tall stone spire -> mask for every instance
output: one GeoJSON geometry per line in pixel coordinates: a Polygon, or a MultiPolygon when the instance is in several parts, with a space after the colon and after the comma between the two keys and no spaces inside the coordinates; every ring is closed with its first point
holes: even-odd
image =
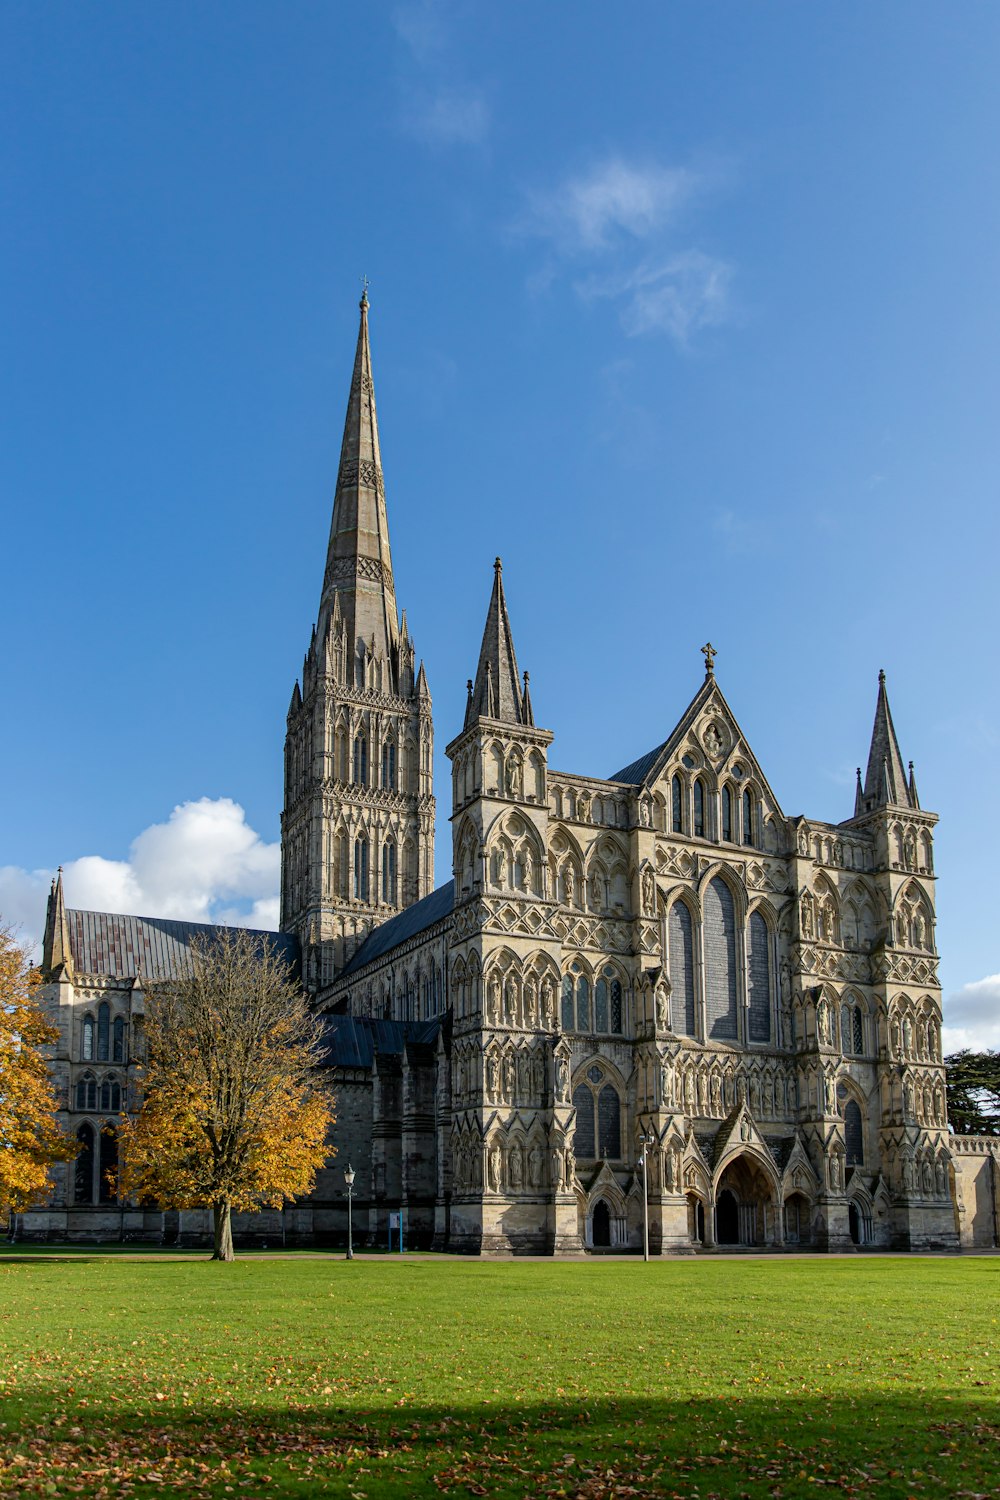
{"type": "Polygon", "coordinates": [[[886,805],[908,806],[910,802],[907,779],[893,723],[887,695],[885,671],[880,671],[877,703],[863,793],[863,805],[865,813],[886,805]]]}
{"type": "Polygon", "coordinates": [[[395,597],[368,328],[368,299],[366,290],[360,301],[360,324],[343,436],[331,528],[318,622],[318,635],[323,639],[336,596],[346,629],[348,650],[354,658],[361,651],[393,662],[399,639],[398,611],[395,597]]]}
{"type": "Polygon", "coordinates": [[[503,587],[501,558],[497,557],[494,566],[494,582],[482,642],[476,677],[467,705],[465,728],[481,716],[512,724],[528,724],[533,722],[530,713],[530,701],[523,696],[503,587]]]}
{"type": "Polygon", "coordinates": [[[43,972],[51,977],[60,967],[72,972],[72,956],[68,921],[63,888],[62,867],[60,866],[56,877],[52,882],[47,905],[46,921],[43,942],[43,972]]]}

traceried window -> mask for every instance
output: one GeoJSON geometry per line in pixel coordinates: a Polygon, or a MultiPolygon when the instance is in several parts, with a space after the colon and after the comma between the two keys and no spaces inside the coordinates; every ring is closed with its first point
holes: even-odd
{"type": "Polygon", "coordinates": [[[572,1031],[574,1027],[574,982],[572,976],[566,975],[562,981],[561,1004],[561,1026],[564,1031],[572,1031]]]}
{"type": "Polygon", "coordinates": [[[581,1084],[573,1092],[573,1104],[576,1111],[576,1120],[574,1140],[574,1150],[577,1159],[590,1160],[596,1158],[595,1101],[593,1091],[585,1084],[581,1084]]]}
{"type": "Polygon", "coordinates": [[[382,880],[382,901],[387,904],[394,904],[396,900],[396,845],[390,840],[383,847],[382,880]]]}
{"type": "Polygon", "coordinates": [[[694,783],[693,794],[693,807],[694,811],[693,832],[695,837],[704,837],[706,830],[705,807],[705,789],[704,784],[699,777],[694,783]]]}
{"type": "Polygon", "coordinates": [[[356,838],[354,848],[354,896],[356,900],[368,901],[369,879],[369,846],[366,838],[356,838]]]}
{"type": "Polygon", "coordinates": [[[585,975],[581,974],[576,979],[576,990],[577,1030],[585,1032],[590,1030],[590,986],[589,981],[585,975]]]}
{"type": "Polygon", "coordinates": [[[754,825],[755,819],[755,807],[753,793],[747,789],[743,794],[742,803],[743,825],[743,843],[747,846],[755,846],[756,842],[754,825]]]}
{"type": "Polygon", "coordinates": [[[82,1057],[84,1061],[93,1061],[95,1053],[95,1023],[92,1015],[88,1014],[84,1016],[82,1028],[82,1057]]]}
{"type": "Polygon", "coordinates": [[[844,1108],[844,1128],[847,1166],[863,1165],[864,1158],[863,1125],[861,1111],[856,1101],[849,1098],[844,1108]]]}
{"type": "Polygon", "coordinates": [[[733,804],[731,788],[724,786],[721,795],[721,817],[722,827],[721,836],[723,841],[732,842],[733,816],[733,804]]]}
{"type": "Polygon", "coordinates": [[[858,1056],[865,1054],[864,1019],[861,1008],[855,1000],[850,999],[841,1008],[841,1038],[842,1048],[845,1054],[858,1056]]]}
{"type": "Polygon", "coordinates": [[[605,1068],[595,1062],[573,1092],[573,1104],[576,1111],[576,1130],[574,1146],[577,1157],[584,1160],[601,1159],[618,1161],[622,1155],[621,1100],[615,1085],[607,1079],[605,1068]]]}
{"type": "Polygon", "coordinates": [[[764,917],[757,911],[750,916],[748,954],[749,1005],[748,1025],[750,1042],[769,1043],[771,1038],[771,983],[770,934],[764,917]]]}
{"type": "Polygon", "coordinates": [[[621,1158],[621,1108],[619,1094],[610,1082],[603,1087],[597,1097],[598,1129],[598,1151],[602,1158],[616,1160],[621,1158]]]}
{"type": "Polygon", "coordinates": [[[695,1036],[695,1009],[693,943],[693,924],[690,910],[682,900],[676,900],[670,909],[668,926],[669,962],[671,990],[672,1028],[677,1035],[695,1036]]]}
{"type": "Polygon", "coordinates": [[[76,1087],[76,1110],[97,1110],[97,1082],[93,1075],[86,1074],[78,1080],[76,1087]]]}
{"type": "Polygon", "coordinates": [[[679,775],[673,775],[671,787],[672,827],[673,833],[682,833],[684,824],[683,813],[683,787],[679,775]]]}
{"type": "Polygon", "coordinates": [[[121,1109],[121,1088],[118,1080],[113,1077],[109,1077],[102,1082],[100,1090],[100,1107],[102,1111],[118,1113],[121,1109]]]}
{"type": "Polygon", "coordinates": [[[623,1024],[622,985],[611,969],[605,969],[598,978],[594,987],[594,1030],[598,1033],[622,1034],[623,1024]]]}
{"type": "Polygon", "coordinates": [[[119,1016],[114,1019],[112,1030],[112,1061],[121,1063],[126,1061],[125,1048],[125,1023],[124,1018],[119,1016]]]}
{"type": "Polygon", "coordinates": [[[704,950],[706,1019],[709,1039],[735,1040],[737,1036],[736,930],[734,897],[725,882],[717,875],[707,886],[704,903],[704,950]]]}

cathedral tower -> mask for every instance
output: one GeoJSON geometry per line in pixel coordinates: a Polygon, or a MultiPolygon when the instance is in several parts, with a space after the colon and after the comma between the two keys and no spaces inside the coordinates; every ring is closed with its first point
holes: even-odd
{"type": "Polygon", "coordinates": [[[282,851],[281,926],[300,937],[308,986],[314,994],[322,994],[371,928],[431,892],[434,866],[433,728],[431,696],[422,662],[417,670],[415,652],[395,597],[368,330],[368,294],[360,302],[360,326],[342,445],[327,558],[317,621],[287,715],[282,851]]]}

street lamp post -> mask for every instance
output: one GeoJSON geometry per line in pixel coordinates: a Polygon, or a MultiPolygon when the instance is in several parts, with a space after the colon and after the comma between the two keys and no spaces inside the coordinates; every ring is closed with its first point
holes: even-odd
{"type": "Polygon", "coordinates": [[[649,1258],[648,1207],[648,1189],[647,1156],[648,1148],[655,1144],[655,1137],[650,1133],[643,1132],[640,1137],[640,1142],[642,1149],[638,1164],[642,1168],[643,1184],[643,1259],[648,1262],[649,1258]]]}
{"type": "Polygon", "coordinates": [[[347,1188],[348,1206],[348,1235],[346,1259],[354,1259],[352,1233],[352,1192],[356,1174],[349,1163],[344,1174],[347,1188]]]}

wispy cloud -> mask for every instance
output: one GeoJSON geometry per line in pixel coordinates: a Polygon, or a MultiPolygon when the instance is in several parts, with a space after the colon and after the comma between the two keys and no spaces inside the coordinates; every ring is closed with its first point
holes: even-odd
{"type": "Polygon", "coordinates": [[[487,139],[491,124],[491,112],[485,90],[461,76],[461,64],[454,41],[454,5],[447,0],[416,0],[396,8],[391,18],[400,48],[401,121],[405,130],[425,144],[440,147],[455,145],[479,145],[487,139]]]}
{"type": "MultiPolygon", "coordinates": [[[[150,825],[132,841],[127,859],[110,859],[100,855],[86,855],[64,866],[64,883],[68,905],[81,908],[196,921],[216,921],[276,930],[279,917],[280,846],[266,841],[247,823],[244,809],[229,798],[203,798],[176,806],[166,822],[150,825]]],[[[0,915],[20,929],[25,940],[37,945],[43,932],[46,896],[53,872],[0,866],[0,915]]]]}
{"type": "Polygon", "coordinates": [[[649,161],[630,161],[618,155],[604,158],[547,189],[534,189],[526,195],[525,205],[513,228],[516,238],[541,241],[549,248],[546,263],[531,272],[531,290],[537,294],[573,267],[572,287],[583,302],[606,300],[617,308],[620,325],[627,336],[665,335],[679,347],[688,348],[699,332],[731,321],[733,268],[730,263],[695,246],[678,243],[690,208],[719,179],[716,174],[649,161]]]}
{"type": "Polygon", "coordinates": [[[981,1050],[1000,1048],[1000,972],[966,984],[944,1002],[944,1024],[942,1041],[945,1054],[964,1049],[981,1050]]]}

